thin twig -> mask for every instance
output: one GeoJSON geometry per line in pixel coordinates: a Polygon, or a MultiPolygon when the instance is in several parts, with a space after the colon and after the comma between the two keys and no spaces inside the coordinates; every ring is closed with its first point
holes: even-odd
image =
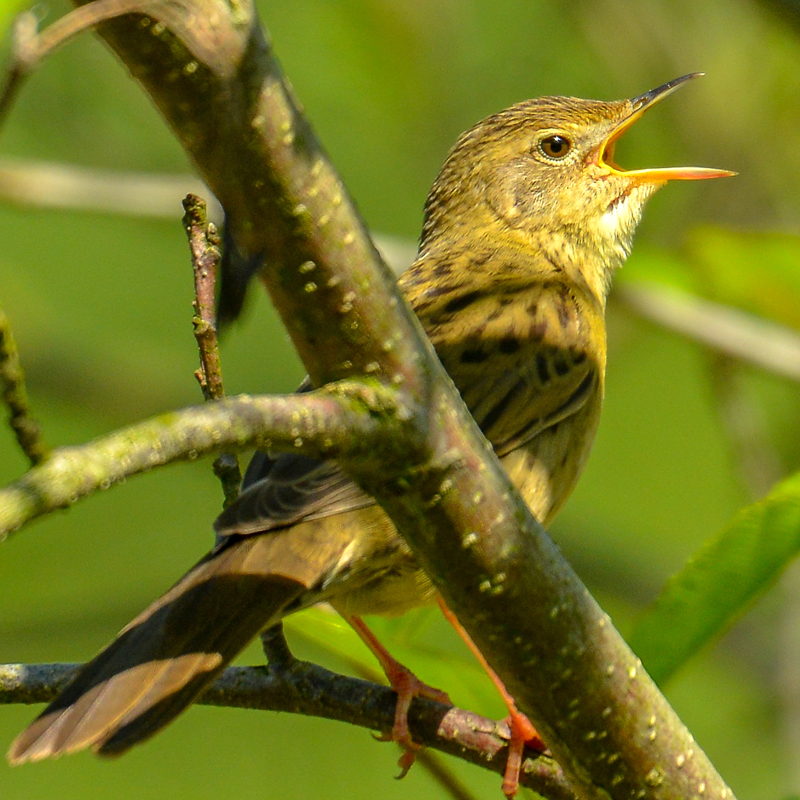
{"type": "Polygon", "coordinates": [[[42,32],[38,30],[39,20],[35,12],[26,11],[19,15],[12,24],[10,58],[5,84],[0,95],[0,126],[7,115],[25,79],[38,67],[42,60],[75,36],[105,20],[111,19],[141,6],[141,0],[98,0],[77,8],[57,20],[42,32]]]}
{"type": "Polygon", "coordinates": [[[76,36],[104,22],[118,18],[126,14],[137,13],[150,16],[180,32],[182,42],[197,59],[215,65],[222,73],[231,64],[231,54],[215,36],[213,15],[193,14],[180,1],[150,0],[95,0],[77,7],[42,31],[38,30],[39,20],[34,12],[26,11],[19,15],[13,22],[10,56],[5,85],[0,93],[0,126],[5,119],[24,81],[40,64],[42,60],[76,36]]]}
{"type": "Polygon", "coordinates": [[[206,401],[221,400],[225,395],[220,362],[214,309],[216,276],[220,261],[220,238],[214,225],[208,222],[206,205],[203,199],[190,193],[183,201],[185,212],[183,222],[188,238],[193,267],[195,298],[193,305],[195,313],[193,320],[194,332],[199,350],[201,364],[197,377],[206,401]]]}
{"type": "MultiPolygon", "coordinates": [[[[389,731],[393,723],[397,696],[392,689],[359,679],[340,675],[313,664],[293,660],[276,668],[260,667],[228,667],[216,682],[197,702],[201,704],[296,713],[347,722],[374,731],[389,731]]],[[[409,722],[414,741],[499,773],[504,770],[509,736],[508,726],[470,712],[418,697],[413,701],[409,714],[409,722]]],[[[0,664],[0,704],[50,702],[73,676],[78,664],[40,664],[34,665],[0,664]]],[[[560,768],[551,758],[527,749],[520,783],[554,800],[574,800],[574,795],[560,768]]]]}
{"type": "MultiPolygon", "coordinates": [[[[215,316],[215,287],[220,261],[220,237],[214,224],[208,221],[206,202],[201,198],[190,193],[183,201],[185,212],[183,222],[188,237],[193,267],[195,295],[193,325],[200,356],[200,367],[195,374],[207,402],[222,400],[225,396],[215,316]]],[[[222,452],[213,462],[213,471],[221,482],[226,506],[233,502],[238,495],[242,476],[237,456],[231,452],[222,452]]]]}
{"type": "Polygon", "coordinates": [[[23,370],[19,358],[16,342],[11,329],[10,320],[0,308],[0,396],[10,411],[9,423],[23,452],[34,467],[44,461],[49,453],[49,449],[41,437],[40,424],[30,416],[28,398],[23,370]]]}

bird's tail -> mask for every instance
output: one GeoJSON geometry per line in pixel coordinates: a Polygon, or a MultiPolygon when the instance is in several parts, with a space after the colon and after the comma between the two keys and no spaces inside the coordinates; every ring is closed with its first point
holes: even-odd
{"type": "Polygon", "coordinates": [[[287,531],[239,538],[210,553],[164,595],[124,628],[111,644],[81,669],[72,682],[13,743],[7,758],[13,764],[55,757],[91,746],[100,755],[117,755],[156,733],[190,705],[221,671],[261,630],[278,622],[289,607],[319,580],[320,566],[334,563],[339,553],[317,554],[313,576],[296,555],[298,548],[282,548],[280,540],[287,531]]]}

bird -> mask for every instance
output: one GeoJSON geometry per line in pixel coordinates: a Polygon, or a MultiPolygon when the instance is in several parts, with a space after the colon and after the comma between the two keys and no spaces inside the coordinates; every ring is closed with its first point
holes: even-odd
{"type": "MultiPolygon", "coordinates": [[[[735,173],[695,166],[625,170],[614,162],[615,143],[647,110],[700,73],[691,73],[631,99],[608,102],[553,95],[525,101],[485,118],[461,135],[449,153],[425,203],[418,257],[398,283],[475,419],[538,521],[548,526],[573,489],[587,461],[600,417],[606,368],[605,307],[613,273],[628,257],[645,202],[668,181],[717,178],[735,173]]],[[[7,758],[15,765],[91,748],[101,755],[118,755],[153,735],[186,709],[254,637],[277,627],[287,615],[326,601],[351,623],[377,655],[399,697],[393,735],[414,752],[404,715],[414,694],[445,698],[444,694],[411,679],[372,636],[361,618],[371,614],[396,615],[436,600],[436,590],[381,507],[346,475],[337,463],[294,454],[256,453],[245,475],[241,495],[215,520],[216,545],[176,584],[125,627],[113,642],[79,670],[73,681],[13,742],[7,758]]],[[[512,779],[503,787],[510,796],[517,789],[512,779]]]]}

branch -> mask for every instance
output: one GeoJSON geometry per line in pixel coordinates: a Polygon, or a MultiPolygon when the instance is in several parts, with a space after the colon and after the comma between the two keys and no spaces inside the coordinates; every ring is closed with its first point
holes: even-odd
{"type": "Polygon", "coordinates": [[[613,295],[637,313],[673,331],[733,358],[747,362],[794,381],[800,381],[800,335],[788,328],[733,308],[699,298],[690,294],[660,287],[656,289],[643,286],[626,285],[615,291],[613,295]]]}
{"type": "Polygon", "coordinates": [[[265,449],[289,450],[321,458],[344,457],[369,450],[369,458],[387,458],[385,427],[404,427],[406,413],[392,393],[379,386],[345,383],[329,385],[315,392],[284,396],[252,397],[246,395],[162,415],[123,429],[84,445],[55,449],[45,462],[27,472],[22,478],[0,490],[0,540],[29,521],[55,510],[67,507],[97,491],[106,489],[133,475],[180,460],[192,460],[207,454],[256,446],[265,449]]]}
{"type": "MultiPolygon", "coordinates": [[[[121,214],[130,216],[174,220],[178,199],[189,193],[200,194],[209,191],[197,178],[188,174],[175,174],[113,171],[83,167],[71,164],[6,158],[0,158],[0,199],[20,205],[29,205],[39,208],[79,209],[108,214],[121,214]]],[[[212,199],[210,215],[215,220],[221,219],[221,209],[216,201],[212,199]]]]}
{"type": "Polygon", "coordinates": [[[211,0],[197,4],[219,20],[214,36],[242,45],[233,69],[209,62],[185,75],[177,39],[185,36],[185,22],[159,41],[145,33],[140,20],[122,19],[102,25],[101,33],[153,99],[225,209],[232,238],[241,254],[260,260],[265,282],[315,386],[353,374],[373,375],[398,388],[413,418],[396,459],[382,464],[341,459],[343,465],[384,507],[460,620],[544,738],[579,795],[588,798],[649,796],[653,798],[732,797],[730,792],[682,724],[516,492],[472,420],[377,255],[351,200],[302,114],[259,27],[251,4],[239,4],[235,26],[220,5],[211,0]]]}
{"type": "Polygon", "coordinates": [[[10,320],[0,308],[0,397],[9,409],[9,423],[19,444],[32,466],[36,466],[47,458],[49,449],[42,439],[39,423],[30,416],[24,376],[15,339],[12,332],[10,320]]]}
{"type": "MultiPolygon", "coordinates": [[[[201,198],[190,194],[182,201],[186,212],[183,221],[187,233],[192,258],[195,292],[193,327],[199,350],[201,366],[195,373],[206,401],[222,400],[225,395],[219,351],[214,307],[216,278],[220,262],[220,238],[214,224],[208,221],[206,204],[201,198]]],[[[222,452],[215,460],[213,466],[214,473],[221,481],[226,506],[233,502],[238,495],[242,477],[236,453],[222,452]]]]}
{"type": "Polygon", "coordinates": [[[193,322],[195,336],[200,354],[201,366],[196,375],[206,400],[220,400],[225,396],[219,355],[214,311],[215,301],[215,279],[219,266],[221,241],[215,226],[208,221],[206,203],[200,198],[190,194],[183,201],[185,212],[183,221],[187,234],[192,259],[195,291],[195,300],[193,304],[195,315],[193,322]]]}
{"type": "MultiPolygon", "coordinates": [[[[0,198],[37,207],[80,209],[147,217],[174,218],[175,198],[188,192],[201,193],[206,187],[191,176],[117,172],[91,169],[72,165],[0,159],[0,198]]],[[[790,329],[723,305],[669,288],[625,284],[614,289],[609,302],[620,304],[636,315],[715,350],[795,381],[800,381],[800,337],[790,329]]],[[[416,249],[411,241],[372,234],[377,247],[396,274],[400,274],[413,263],[416,249]]],[[[210,217],[221,219],[221,210],[212,198],[210,217]]]]}
{"type": "Polygon", "coordinates": [[[141,0],[98,0],[92,3],[77,8],[56,21],[42,32],[38,30],[39,19],[33,11],[26,11],[17,16],[12,25],[11,34],[10,61],[6,74],[6,81],[0,96],[0,124],[4,121],[25,79],[39,66],[43,59],[80,33],[95,26],[104,19],[108,19],[142,8],[141,0]]]}
{"type": "MultiPolygon", "coordinates": [[[[228,667],[216,682],[197,702],[206,705],[286,712],[346,722],[374,731],[389,732],[392,727],[397,696],[392,689],[365,680],[340,675],[310,663],[295,660],[286,667],[228,667]]],[[[467,711],[418,697],[413,702],[408,717],[414,741],[498,773],[502,774],[507,756],[509,731],[507,725],[467,711]]],[[[68,682],[81,664],[0,664],[0,704],[50,702],[68,682]]],[[[574,800],[574,795],[557,764],[551,758],[527,749],[521,779],[522,784],[554,800],[574,800]]]]}

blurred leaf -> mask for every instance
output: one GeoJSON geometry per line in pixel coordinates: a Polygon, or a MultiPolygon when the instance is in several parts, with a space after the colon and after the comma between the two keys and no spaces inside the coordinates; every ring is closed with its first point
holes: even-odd
{"type": "Polygon", "coordinates": [[[790,234],[732,231],[707,227],[694,230],[689,241],[688,253],[695,269],[699,291],[712,299],[741,308],[796,328],[800,328],[800,237],[790,234]]]}
{"type": "Polygon", "coordinates": [[[662,594],[640,618],[628,639],[654,679],[661,684],[702,647],[721,633],[769,587],[800,551],[800,472],[783,482],[765,499],[742,510],[718,536],[704,545],[682,570],[668,581],[662,594]]]}

